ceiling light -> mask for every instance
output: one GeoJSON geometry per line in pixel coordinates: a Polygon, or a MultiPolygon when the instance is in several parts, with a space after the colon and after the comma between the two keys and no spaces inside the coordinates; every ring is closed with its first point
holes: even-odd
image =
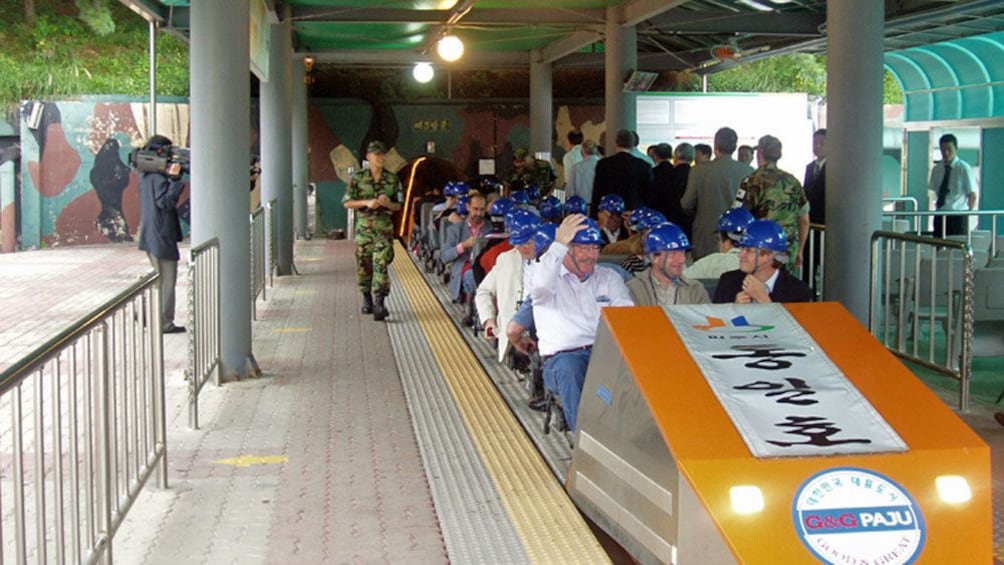
{"type": "Polygon", "coordinates": [[[749,485],[731,487],[730,492],[730,498],[733,509],[740,514],[752,514],[762,511],[764,507],[764,500],[762,492],[758,487],[749,485]]]}
{"type": "Polygon", "coordinates": [[[967,502],[970,500],[972,495],[971,490],[965,478],[957,475],[948,475],[936,477],[936,488],[940,498],[946,503],[955,504],[967,502]]]}
{"type": "Polygon", "coordinates": [[[415,65],[413,69],[413,76],[416,81],[420,83],[428,83],[434,76],[434,70],[431,64],[424,62],[420,62],[415,65]]]}
{"type": "Polygon", "coordinates": [[[447,35],[440,39],[437,45],[437,51],[442,59],[448,62],[452,62],[457,60],[463,55],[464,47],[463,42],[457,37],[453,35],[447,35]]]}

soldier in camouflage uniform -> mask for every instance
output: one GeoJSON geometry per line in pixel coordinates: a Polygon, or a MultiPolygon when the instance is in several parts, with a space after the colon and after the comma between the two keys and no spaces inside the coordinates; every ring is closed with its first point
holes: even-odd
{"type": "Polygon", "coordinates": [[[809,228],[809,206],[806,194],[799,181],[788,172],[778,169],[777,162],[781,156],[781,141],[775,137],[768,135],[761,138],[755,151],[759,168],[741,182],[736,197],[736,206],[741,205],[751,211],[755,218],[773,220],[780,224],[784,230],[787,238],[789,258],[787,266],[789,272],[793,272],[802,262],[803,251],[809,228]]]}
{"type": "Polygon", "coordinates": [[[366,157],[370,167],[353,175],[343,200],[344,208],[356,210],[355,233],[358,285],[363,297],[362,314],[373,314],[375,320],[382,322],[388,315],[384,302],[390,288],[388,267],[393,259],[393,228],[392,213],[401,209],[401,185],[396,175],[384,169],[385,145],[379,141],[373,141],[368,144],[366,157]]]}
{"type": "Polygon", "coordinates": [[[530,157],[526,148],[519,148],[514,151],[513,162],[513,168],[508,177],[507,182],[510,193],[520,190],[524,190],[531,186],[536,186],[540,191],[540,195],[544,196],[550,193],[557,177],[552,168],[548,162],[530,157]]]}

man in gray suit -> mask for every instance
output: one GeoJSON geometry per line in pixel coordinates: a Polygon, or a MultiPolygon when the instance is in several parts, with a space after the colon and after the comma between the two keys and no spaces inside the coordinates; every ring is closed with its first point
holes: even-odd
{"type": "Polygon", "coordinates": [[[724,127],[715,132],[714,149],[715,159],[691,170],[685,192],[681,200],[682,208],[688,213],[694,215],[693,230],[693,254],[695,260],[718,251],[717,220],[721,214],[731,206],[740,182],[754,171],[750,166],[735,160],[732,156],[736,149],[738,140],[737,134],[732,128],[724,127]]]}
{"type": "Polygon", "coordinates": [[[473,293],[475,287],[473,275],[471,271],[471,250],[478,238],[488,234],[491,228],[485,228],[484,218],[486,209],[486,201],[484,195],[476,193],[470,196],[467,206],[468,214],[466,220],[448,226],[441,252],[441,260],[445,263],[452,263],[449,285],[450,295],[454,301],[460,301],[462,289],[468,293],[473,293]],[[469,280],[462,286],[466,274],[469,280]]]}

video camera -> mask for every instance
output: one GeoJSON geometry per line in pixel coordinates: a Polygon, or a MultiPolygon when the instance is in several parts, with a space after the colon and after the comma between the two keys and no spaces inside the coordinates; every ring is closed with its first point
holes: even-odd
{"type": "Polygon", "coordinates": [[[159,173],[177,177],[184,173],[188,173],[190,169],[190,149],[171,145],[154,149],[137,148],[130,154],[129,161],[131,166],[141,172],[154,173],[159,173]]]}

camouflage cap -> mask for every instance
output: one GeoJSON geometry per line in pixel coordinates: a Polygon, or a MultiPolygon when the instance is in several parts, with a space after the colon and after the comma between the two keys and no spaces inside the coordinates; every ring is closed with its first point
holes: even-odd
{"type": "Polygon", "coordinates": [[[528,149],[520,147],[522,148],[518,148],[514,151],[513,158],[515,160],[523,160],[527,158],[529,154],[528,149]]]}
{"type": "Polygon", "coordinates": [[[386,153],[386,146],[382,141],[374,140],[369,143],[367,147],[367,153],[379,153],[381,154],[386,153]]]}

